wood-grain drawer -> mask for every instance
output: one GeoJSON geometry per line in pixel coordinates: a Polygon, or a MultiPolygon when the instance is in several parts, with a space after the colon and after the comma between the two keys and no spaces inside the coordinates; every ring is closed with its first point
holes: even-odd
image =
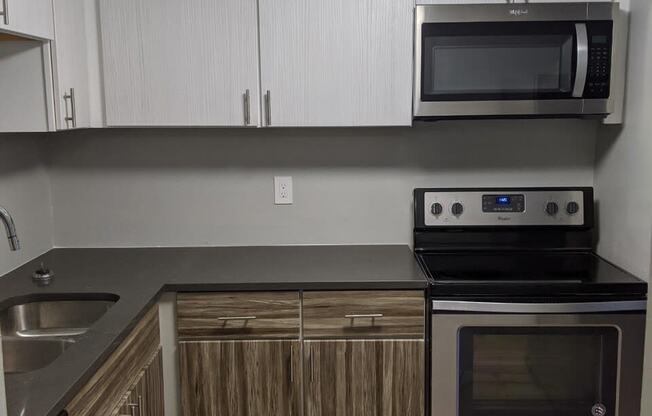
{"type": "Polygon", "coordinates": [[[423,338],[425,326],[425,303],[423,291],[335,291],[333,292],[305,292],[303,298],[303,308],[304,336],[308,338],[315,337],[368,337],[375,336],[423,338]]]}
{"type": "Polygon", "coordinates": [[[300,301],[298,292],[230,292],[226,293],[183,293],[177,295],[177,322],[179,340],[206,339],[280,338],[298,338],[300,329],[300,301]]]}

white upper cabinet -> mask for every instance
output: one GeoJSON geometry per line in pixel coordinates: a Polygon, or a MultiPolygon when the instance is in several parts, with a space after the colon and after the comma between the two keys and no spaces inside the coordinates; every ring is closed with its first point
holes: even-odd
{"type": "Polygon", "coordinates": [[[55,75],[54,80],[55,91],[54,96],[57,126],[58,130],[90,127],[89,97],[88,54],[86,39],[86,34],[84,0],[54,0],[55,18],[55,38],[53,52],[53,59],[55,75]]]}
{"type": "Polygon", "coordinates": [[[412,119],[413,0],[259,0],[261,79],[263,98],[264,125],[279,126],[366,126],[411,125],[412,119]]]}
{"type": "Polygon", "coordinates": [[[11,132],[44,132],[54,130],[54,124],[52,106],[52,72],[50,62],[50,43],[37,40],[28,40],[17,38],[19,40],[0,40],[0,133],[11,132]]]}
{"type": "Polygon", "coordinates": [[[106,120],[107,126],[256,126],[259,122],[257,17],[256,0],[100,0],[100,12],[106,120]]]}
{"type": "Polygon", "coordinates": [[[0,31],[5,31],[34,38],[47,39],[53,39],[54,36],[52,0],[0,0],[0,31]]]}

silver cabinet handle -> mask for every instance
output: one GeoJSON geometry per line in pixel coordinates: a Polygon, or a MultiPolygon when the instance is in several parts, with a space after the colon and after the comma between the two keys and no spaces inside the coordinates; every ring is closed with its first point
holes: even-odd
{"type": "Polygon", "coordinates": [[[380,313],[375,313],[373,314],[349,314],[345,315],[345,318],[355,319],[358,318],[382,318],[384,315],[380,313]]]}
{"type": "Polygon", "coordinates": [[[4,21],[5,26],[6,25],[9,25],[8,8],[8,0],[2,0],[3,9],[0,12],[0,16],[2,16],[4,21]]]}
{"type": "Polygon", "coordinates": [[[72,125],[72,128],[76,128],[77,123],[76,122],[76,112],[75,93],[74,88],[70,88],[69,93],[63,96],[64,100],[64,104],[66,108],[66,115],[64,119],[68,128],[72,125]],[[68,111],[67,100],[70,100],[71,116],[68,115],[68,111]]]}
{"type": "Polygon", "coordinates": [[[244,320],[254,320],[258,318],[255,316],[234,316],[232,317],[218,317],[217,319],[221,321],[244,320]]]}
{"type": "Polygon", "coordinates": [[[494,313],[535,314],[563,314],[586,313],[602,313],[632,311],[646,311],[647,301],[623,301],[601,302],[563,303],[511,303],[489,302],[455,301],[442,301],[434,300],[432,306],[435,313],[439,311],[444,312],[461,312],[494,313]]]}
{"type": "Polygon", "coordinates": [[[578,23],[574,26],[576,27],[577,43],[577,63],[575,81],[572,96],[575,98],[582,98],[585,88],[588,70],[588,42],[587,25],[584,23],[578,23]]]}
{"type": "Polygon", "coordinates": [[[138,403],[131,403],[127,404],[127,406],[130,410],[131,414],[131,416],[142,416],[143,412],[142,411],[142,397],[140,394],[138,397],[138,403]]]}
{"type": "Polygon", "coordinates": [[[244,109],[244,125],[247,126],[250,124],[250,91],[248,88],[243,95],[244,109]]]}
{"type": "Polygon", "coordinates": [[[289,374],[289,378],[290,384],[294,383],[294,376],[293,371],[294,367],[293,362],[293,356],[291,350],[288,359],[288,366],[287,366],[289,374]]]}
{"type": "Polygon", "coordinates": [[[265,94],[265,100],[266,120],[266,124],[267,126],[271,126],[271,95],[270,90],[267,90],[265,94]]]}

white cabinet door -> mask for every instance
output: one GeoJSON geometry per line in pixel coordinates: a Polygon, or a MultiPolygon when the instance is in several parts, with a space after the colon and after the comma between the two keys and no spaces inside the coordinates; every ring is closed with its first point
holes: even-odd
{"type": "Polygon", "coordinates": [[[35,40],[0,41],[0,133],[11,132],[40,132],[49,131],[54,129],[52,105],[52,70],[50,64],[50,51],[49,42],[43,42],[35,40]]]}
{"type": "Polygon", "coordinates": [[[84,0],[55,0],[54,6],[55,12],[55,38],[53,51],[55,96],[55,106],[58,130],[90,127],[89,98],[89,85],[85,17],[84,0]]]}
{"type": "Polygon", "coordinates": [[[413,12],[414,0],[259,0],[261,75],[262,94],[269,90],[269,104],[265,99],[263,108],[269,107],[269,115],[265,114],[265,125],[278,126],[365,126],[410,125],[412,110],[413,12]]]}
{"type": "Polygon", "coordinates": [[[0,31],[6,31],[41,39],[53,39],[54,33],[52,0],[0,0],[0,31]]]}
{"type": "Polygon", "coordinates": [[[100,16],[102,40],[106,124],[110,126],[243,126],[248,112],[248,125],[258,125],[258,60],[256,0],[100,0],[100,16]],[[249,90],[249,106],[245,106],[245,92],[249,90]]]}

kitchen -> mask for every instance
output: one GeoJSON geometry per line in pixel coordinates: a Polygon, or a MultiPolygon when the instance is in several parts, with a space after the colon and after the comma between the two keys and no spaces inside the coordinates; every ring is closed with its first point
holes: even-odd
{"type": "MultiPolygon", "coordinates": [[[[471,117],[440,121],[413,119],[413,47],[415,40],[415,5],[412,1],[371,2],[228,2],[181,2],[198,6],[182,12],[166,2],[140,2],[139,14],[130,12],[129,2],[68,2],[55,0],[51,30],[29,28],[0,31],[31,40],[2,39],[0,115],[0,203],[13,217],[22,248],[18,252],[0,248],[2,310],[34,299],[33,295],[94,294],[110,306],[80,339],[34,377],[23,373],[22,380],[42,379],[30,414],[59,414],[88,384],[158,298],[166,414],[203,414],[174,412],[174,399],[181,403],[181,389],[175,389],[175,345],[234,339],[288,344],[291,357],[302,356],[293,368],[310,365],[307,353],[320,342],[401,341],[404,348],[428,342],[423,333],[396,333],[391,309],[382,317],[357,317],[330,326],[360,324],[352,333],[310,333],[310,304],[326,315],[328,307],[310,294],[371,291],[366,298],[384,300],[376,291],[425,291],[427,281],[414,258],[414,188],[455,188],[594,187],[596,253],[641,279],[648,280],[651,260],[651,219],[649,122],[650,92],[644,77],[650,71],[650,7],[645,1],[620,2],[630,24],[626,71],[613,78],[613,108],[608,117],[501,118],[471,117]],[[237,329],[269,324],[273,319],[245,310],[254,293],[290,293],[290,299],[261,301],[288,305],[304,320],[286,316],[282,334],[219,334],[215,325],[210,335],[182,334],[174,293],[235,293],[252,291],[241,307],[220,313],[217,299],[207,318],[258,317],[229,323],[237,329]],[[275,204],[274,177],[291,178],[292,204],[275,204]],[[55,274],[49,286],[37,286],[31,276],[41,265],[55,274]],[[244,19],[209,24],[227,12],[244,19]],[[226,29],[241,43],[254,47],[234,48],[226,29]],[[335,22],[343,29],[323,35],[335,22]],[[627,84],[619,101],[617,83],[627,84]],[[211,92],[230,99],[209,100],[211,92]]],[[[299,387],[298,407],[302,413],[319,414],[311,390],[299,387]]],[[[382,313],[356,303],[341,315],[382,313]]],[[[12,0],[7,0],[10,24],[21,16],[12,0]]],[[[7,401],[14,410],[20,403],[8,384],[7,401]]],[[[651,372],[647,363],[645,391],[649,391],[651,372]]],[[[121,386],[115,394],[122,398],[131,386],[121,386]]],[[[350,299],[343,293],[332,304],[350,299]]],[[[432,392],[423,392],[424,407],[432,392]]],[[[231,414],[257,414],[251,409],[231,414]]],[[[413,362],[423,371],[428,363],[413,362]]],[[[417,316],[406,310],[408,322],[417,316]]]]}

